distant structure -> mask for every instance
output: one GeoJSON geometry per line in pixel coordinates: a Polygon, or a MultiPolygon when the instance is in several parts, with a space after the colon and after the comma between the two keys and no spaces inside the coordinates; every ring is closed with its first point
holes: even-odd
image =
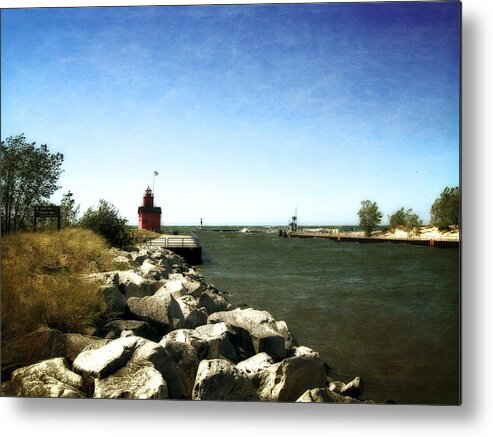
{"type": "Polygon", "coordinates": [[[290,222],[288,226],[288,230],[292,232],[296,232],[298,230],[297,217],[296,215],[292,217],[292,221],[290,222]]]}
{"type": "Polygon", "coordinates": [[[148,186],[143,197],[143,206],[138,207],[138,229],[144,229],[156,232],[160,232],[161,222],[161,207],[154,207],[154,197],[151,189],[148,186]]]}

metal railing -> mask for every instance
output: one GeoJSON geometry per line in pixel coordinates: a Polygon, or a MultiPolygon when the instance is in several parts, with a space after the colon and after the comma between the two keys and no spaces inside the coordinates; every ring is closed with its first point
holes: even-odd
{"type": "Polygon", "coordinates": [[[191,236],[182,237],[178,236],[160,237],[149,241],[148,243],[150,247],[178,248],[189,248],[200,247],[200,241],[196,235],[192,233],[191,236]]]}

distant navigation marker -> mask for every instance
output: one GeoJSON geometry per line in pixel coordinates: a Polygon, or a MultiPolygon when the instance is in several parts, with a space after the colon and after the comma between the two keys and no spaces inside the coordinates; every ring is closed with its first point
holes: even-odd
{"type": "Polygon", "coordinates": [[[292,220],[290,224],[289,225],[289,229],[290,231],[295,232],[297,231],[297,209],[299,205],[298,204],[295,208],[295,214],[296,215],[292,216],[292,220]]]}

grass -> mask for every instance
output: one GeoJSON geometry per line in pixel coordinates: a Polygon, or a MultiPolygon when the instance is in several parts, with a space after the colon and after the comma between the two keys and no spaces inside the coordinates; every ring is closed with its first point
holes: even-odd
{"type": "Polygon", "coordinates": [[[143,229],[137,229],[131,228],[133,229],[129,229],[129,231],[133,243],[141,243],[145,240],[143,239],[155,238],[160,236],[160,234],[155,232],[143,229]]]}
{"type": "Polygon", "coordinates": [[[97,284],[84,280],[80,274],[109,270],[113,269],[112,256],[104,239],[91,231],[82,229],[65,229],[59,232],[19,233],[2,237],[2,291],[1,298],[2,356],[2,367],[12,362],[24,363],[28,360],[30,345],[22,343],[21,339],[41,326],[47,326],[66,332],[82,333],[103,317],[104,306],[99,293],[97,284]]]}

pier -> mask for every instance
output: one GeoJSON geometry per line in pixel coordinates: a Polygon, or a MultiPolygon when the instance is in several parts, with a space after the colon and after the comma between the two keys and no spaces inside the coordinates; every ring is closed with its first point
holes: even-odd
{"type": "Polygon", "coordinates": [[[283,232],[283,236],[287,238],[324,238],[338,242],[355,242],[364,244],[373,243],[409,244],[415,245],[436,247],[441,248],[460,248],[460,241],[459,237],[438,236],[433,238],[428,236],[393,237],[391,236],[365,236],[363,232],[331,233],[319,233],[311,232],[298,231],[294,232],[283,232]]]}
{"type": "Polygon", "coordinates": [[[149,241],[148,244],[151,247],[162,247],[170,250],[181,256],[191,265],[197,265],[202,263],[202,250],[200,240],[192,231],[191,235],[174,235],[164,234],[149,241]]]}

